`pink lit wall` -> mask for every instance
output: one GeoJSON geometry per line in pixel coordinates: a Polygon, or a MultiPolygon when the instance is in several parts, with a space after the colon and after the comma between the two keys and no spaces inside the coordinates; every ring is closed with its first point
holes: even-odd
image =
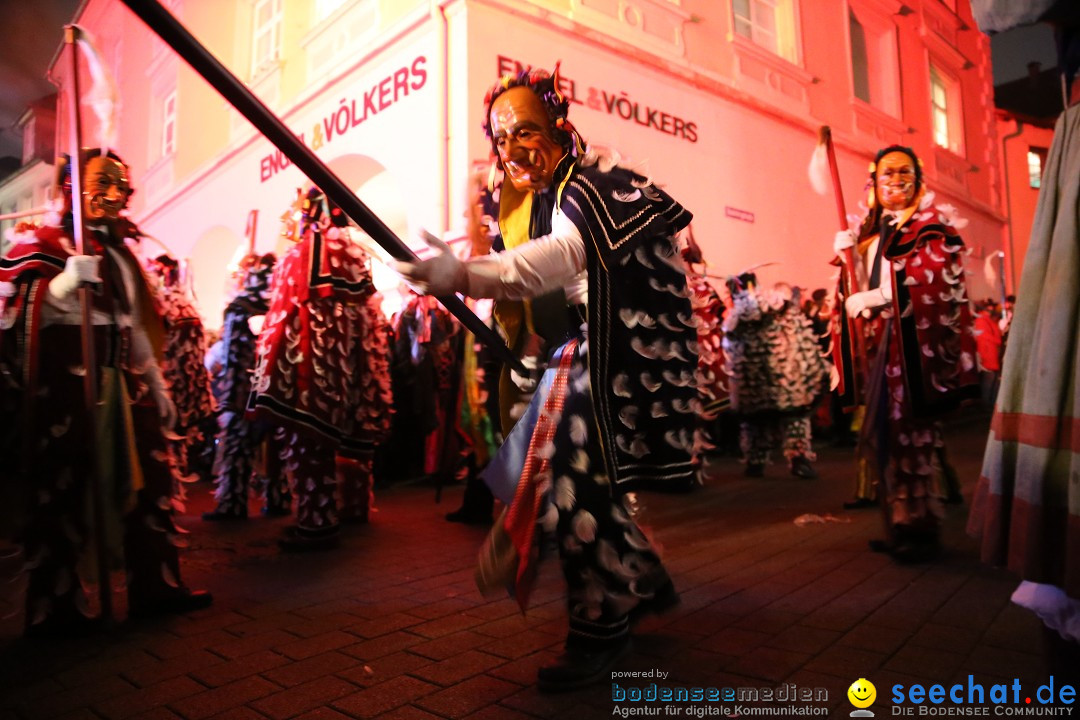
{"type": "Polygon", "coordinates": [[[998,135],[1004,148],[1002,155],[1002,169],[1003,177],[1007,176],[1008,193],[1005,197],[1005,211],[1008,217],[1005,245],[1008,286],[1009,292],[1015,294],[1021,278],[1040,190],[1030,185],[1027,153],[1033,148],[1048,149],[1053,139],[1053,130],[1017,120],[1007,116],[1000,116],[998,122],[998,135]]]}
{"type": "MultiPolygon", "coordinates": [[[[697,0],[649,5],[649,11],[676,23],[679,31],[665,40],[602,10],[615,4],[585,2],[571,10],[513,0],[449,0],[439,3],[403,3],[413,9],[366,44],[355,62],[301,82],[308,51],[292,37],[314,32],[300,11],[288,28],[278,96],[267,96],[287,124],[327,163],[343,167],[370,160],[381,168],[377,182],[366,175],[347,179],[366,192],[410,242],[419,228],[460,236],[471,163],[486,160],[490,151],[480,129],[484,89],[519,64],[551,68],[558,59],[575,98],[571,118],[587,140],[620,150],[626,162],[652,177],[695,214],[694,230],[714,273],[723,276],[763,262],[776,262],[760,273],[764,283],[783,281],[811,288],[832,286],[831,248],[837,222],[833,199],[813,194],[805,173],[820,124],[832,126],[848,212],[859,213],[869,160],[877,149],[892,142],[912,146],[924,160],[929,186],[971,223],[963,233],[972,251],[972,297],[990,293],[980,271],[982,259],[997,251],[1005,235],[997,132],[990,97],[988,41],[976,31],[965,2],[955,14],[938,0],[800,0],[798,56],[790,62],[733,33],[729,1],[697,0]],[[850,9],[894,37],[900,64],[887,68],[898,100],[881,108],[854,98],[848,21],[850,9]],[[958,153],[933,146],[929,117],[929,70],[931,63],[951,69],[960,85],[964,144],[958,153]],[[335,124],[341,110],[405,66],[416,89],[360,123],[351,114],[349,128],[314,146],[315,128],[335,124]],[[422,57],[423,80],[412,67],[422,57]]],[[[122,154],[134,170],[133,218],[182,256],[192,258],[208,325],[219,323],[225,262],[242,242],[248,211],[260,210],[257,250],[276,249],[280,216],[305,178],[272,158],[274,149],[229,112],[223,101],[165,48],[119,2],[88,0],[80,20],[95,31],[120,84],[122,154]],[[163,157],[159,138],[161,93],[172,86],[178,94],[176,154],[163,157]]],[[[173,2],[184,23],[228,66],[244,76],[250,49],[250,4],[239,0],[173,2]]]]}

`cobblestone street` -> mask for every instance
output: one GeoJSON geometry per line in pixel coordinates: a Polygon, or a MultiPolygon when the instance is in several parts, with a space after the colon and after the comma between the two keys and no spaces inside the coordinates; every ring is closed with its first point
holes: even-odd
{"type": "MultiPolygon", "coordinates": [[[[286,520],[254,518],[243,524],[202,523],[197,513],[209,507],[209,487],[197,486],[182,522],[191,530],[191,547],[182,555],[186,583],[214,591],[214,607],[188,616],[123,623],[111,632],[81,639],[31,642],[21,639],[20,580],[5,584],[5,618],[0,626],[0,720],[43,718],[250,719],[611,717],[614,708],[610,683],[560,695],[543,695],[535,687],[535,669],[558,653],[566,627],[561,578],[555,558],[544,564],[530,610],[523,616],[510,599],[484,600],[471,578],[484,529],[447,523],[442,516],[459,505],[461,486],[450,487],[436,505],[433,486],[421,484],[382,490],[372,524],[347,528],[341,549],[321,554],[281,555],[274,542],[286,520]]],[[[973,542],[963,534],[968,506],[950,506],[944,534],[946,553],[936,564],[900,566],[866,548],[881,533],[878,511],[843,512],[840,505],[852,493],[850,450],[822,448],[818,480],[791,479],[780,464],[769,467],[765,479],[745,479],[737,462],[727,457],[710,464],[707,485],[691,495],[643,495],[647,522],[660,542],[683,601],[672,613],[639,624],[632,654],[619,665],[619,671],[662,671],[669,686],[772,687],[785,683],[828,690],[827,706],[846,716],[851,709],[844,694],[852,681],[865,676],[879,688],[874,710],[887,715],[892,684],[966,682],[969,673],[986,685],[1018,678],[1029,687],[1046,681],[1039,622],[1007,601],[1017,579],[979,564],[973,542]],[[848,522],[796,526],[792,520],[805,513],[833,513],[848,522]]],[[[970,498],[980,464],[987,420],[980,416],[949,428],[950,453],[970,498]]],[[[9,558],[3,567],[10,578],[16,563],[9,558]]]]}

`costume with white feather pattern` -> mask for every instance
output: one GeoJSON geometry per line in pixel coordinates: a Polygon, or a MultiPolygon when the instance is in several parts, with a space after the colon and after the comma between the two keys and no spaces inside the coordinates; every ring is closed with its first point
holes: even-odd
{"type": "MultiPolygon", "coordinates": [[[[901,227],[885,224],[887,237],[882,239],[883,282],[891,285],[892,299],[886,306],[870,311],[864,325],[871,379],[866,384],[873,387],[876,372],[882,373],[879,395],[867,399],[867,419],[864,434],[888,455],[888,464],[878,470],[884,473],[889,532],[894,545],[914,537],[915,542],[936,542],[938,520],[943,514],[940,501],[941,491],[935,480],[936,448],[942,444],[937,419],[966,400],[978,399],[979,383],[972,313],[966,293],[963,242],[958,232],[967,222],[957,219],[951,206],[933,206],[933,193],[927,191],[917,199],[917,206],[904,211],[901,227]]],[[[839,392],[849,408],[863,401],[853,395],[855,367],[844,300],[851,291],[840,278],[832,327],[833,355],[840,378],[839,392]]],[[[857,248],[864,255],[876,235],[865,235],[857,248]]],[[[878,468],[876,456],[867,466],[878,468]]]]}

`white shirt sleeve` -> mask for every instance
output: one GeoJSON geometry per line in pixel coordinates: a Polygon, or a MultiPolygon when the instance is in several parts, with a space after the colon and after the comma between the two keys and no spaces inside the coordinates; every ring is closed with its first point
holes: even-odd
{"type": "Polygon", "coordinates": [[[867,290],[869,283],[867,279],[880,241],[880,236],[875,238],[867,249],[865,258],[861,258],[866,269],[860,280],[863,292],[867,292],[866,303],[866,308],[875,308],[890,304],[893,298],[892,287],[892,275],[893,267],[891,261],[883,256],[878,273],[878,288],[871,291],[867,290]]]}
{"type": "Polygon", "coordinates": [[[583,239],[577,227],[562,212],[554,212],[552,220],[552,232],[508,251],[471,259],[465,263],[468,280],[468,296],[516,300],[535,297],[560,287],[567,287],[568,301],[575,304],[583,301],[586,275],[586,257],[583,239]]]}

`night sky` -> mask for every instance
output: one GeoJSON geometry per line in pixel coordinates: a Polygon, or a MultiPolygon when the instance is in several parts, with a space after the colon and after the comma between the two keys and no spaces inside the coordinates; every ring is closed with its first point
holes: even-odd
{"type": "Polygon", "coordinates": [[[1057,62],[1055,46],[1052,31],[1048,25],[1038,25],[1011,30],[992,37],[991,44],[995,86],[1027,75],[1029,62],[1036,61],[1041,63],[1041,68],[1046,69],[1056,66],[1057,62]]]}
{"type": "Polygon", "coordinates": [[[13,127],[30,102],[54,92],[55,88],[45,79],[45,72],[53,56],[63,41],[63,26],[70,21],[79,4],[79,0],[0,0],[0,27],[4,28],[4,37],[0,47],[0,156],[10,155],[21,156],[22,140],[13,127]]]}

